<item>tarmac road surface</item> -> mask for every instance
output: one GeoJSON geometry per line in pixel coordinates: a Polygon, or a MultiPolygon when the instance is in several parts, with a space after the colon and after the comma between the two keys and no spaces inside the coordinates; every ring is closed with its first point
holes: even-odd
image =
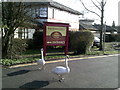
{"type": "Polygon", "coordinates": [[[47,63],[45,67],[45,70],[40,71],[39,69],[38,71],[38,67],[37,65],[33,65],[21,67],[7,69],[3,69],[2,78],[2,88],[32,88],[36,89],[43,88],[118,88],[118,55],[112,55],[114,56],[98,57],[100,58],[95,57],[91,58],[85,58],[81,59],[77,58],[78,59],[69,60],[69,66],[71,70],[71,72],[67,75],[63,76],[65,77],[65,81],[63,82],[59,82],[57,76],[50,72],[52,69],[53,68],[59,65],[64,65],[64,62],[47,63]]]}

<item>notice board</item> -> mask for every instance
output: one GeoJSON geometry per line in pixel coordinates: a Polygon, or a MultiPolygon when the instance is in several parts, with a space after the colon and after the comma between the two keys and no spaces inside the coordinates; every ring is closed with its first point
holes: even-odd
{"type": "Polygon", "coordinates": [[[43,39],[44,43],[43,41],[44,56],[46,55],[46,47],[49,46],[65,46],[65,50],[64,51],[66,56],[68,53],[68,32],[70,25],[67,23],[63,23],[49,22],[44,22],[44,26],[43,37],[44,41],[43,39]]]}

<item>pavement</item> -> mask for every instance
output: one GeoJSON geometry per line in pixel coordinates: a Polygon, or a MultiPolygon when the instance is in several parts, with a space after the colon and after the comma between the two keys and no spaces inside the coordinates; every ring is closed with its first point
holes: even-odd
{"type": "Polygon", "coordinates": [[[57,60],[51,61],[47,61],[46,63],[45,70],[38,70],[38,66],[39,67],[36,63],[28,64],[17,65],[13,66],[8,69],[2,69],[2,88],[20,88],[24,89],[29,88],[35,89],[44,88],[118,88],[118,56],[117,54],[115,55],[109,55],[99,56],[89,57],[77,58],[73,58],[69,59],[69,66],[71,70],[70,74],[64,75],[65,80],[64,82],[60,82],[58,81],[58,77],[52,73],[51,72],[52,68],[53,68],[59,65],[64,65],[64,59],[57,60]]]}

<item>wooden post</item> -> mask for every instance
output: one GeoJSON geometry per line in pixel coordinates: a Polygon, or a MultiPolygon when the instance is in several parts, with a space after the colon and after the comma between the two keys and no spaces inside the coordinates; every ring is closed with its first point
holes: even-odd
{"type": "Polygon", "coordinates": [[[43,55],[46,56],[46,25],[44,25],[43,32],[43,55]]]}

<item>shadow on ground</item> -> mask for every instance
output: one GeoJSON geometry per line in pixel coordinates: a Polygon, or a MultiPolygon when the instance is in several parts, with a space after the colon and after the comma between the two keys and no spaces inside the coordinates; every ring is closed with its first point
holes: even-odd
{"type": "Polygon", "coordinates": [[[28,83],[27,83],[19,87],[19,88],[24,89],[31,88],[32,89],[36,89],[44,87],[50,84],[49,83],[48,81],[33,81],[28,83]]]}
{"type": "Polygon", "coordinates": [[[11,72],[13,73],[8,73],[7,76],[14,76],[24,74],[29,72],[31,70],[19,70],[21,71],[11,72]]]}

